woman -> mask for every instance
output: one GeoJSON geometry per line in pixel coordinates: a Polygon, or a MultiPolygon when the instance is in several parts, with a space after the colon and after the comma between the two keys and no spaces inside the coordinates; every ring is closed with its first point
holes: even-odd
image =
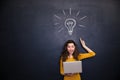
{"type": "Polygon", "coordinates": [[[86,46],[85,41],[80,38],[80,40],[82,47],[88,52],[86,53],[79,53],[77,47],[76,43],[72,40],[69,40],[65,43],[63,51],[60,58],[60,71],[61,75],[65,76],[64,77],[64,80],[81,80],[80,74],[78,73],[72,73],[64,74],[63,63],[64,62],[66,61],[67,62],[81,60],[87,58],[89,58],[95,56],[95,52],[90,49],[90,48],[86,46]]]}

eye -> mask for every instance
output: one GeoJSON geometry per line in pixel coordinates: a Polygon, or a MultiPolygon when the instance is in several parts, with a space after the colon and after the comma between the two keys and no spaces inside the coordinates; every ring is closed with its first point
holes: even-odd
{"type": "Polygon", "coordinates": [[[70,46],[67,46],[67,48],[70,48],[70,46]]]}
{"type": "Polygon", "coordinates": [[[74,48],[76,46],[73,45],[70,47],[74,48]]]}

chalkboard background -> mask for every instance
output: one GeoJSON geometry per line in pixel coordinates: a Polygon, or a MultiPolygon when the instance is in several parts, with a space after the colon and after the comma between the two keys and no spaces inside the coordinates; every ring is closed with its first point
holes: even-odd
{"type": "Polygon", "coordinates": [[[3,80],[62,80],[62,76],[59,73],[59,57],[61,53],[63,45],[67,40],[71,39],[75,41],[78,45],[79,51],[81,52],[85,52],[82,48],[80,44],[79,39],[81,37],[85,40],[87,45],[93,50],[96,52],[96,56],[94,58],[90,58],[85,60],[83,60],[83,73],[81,74],[82,78],[82,80],[116,80],[118,76],[119,66],[118,66],[120,63],[118,57],[119,57],[120,39],[119,33],[120,27],[120,18],[119,16],[120,12],[119,8],[120,3],[119,0],[3,0],[5,1],[1,1],[0,14],[0,45],[1,51],[0,49],[1,57],[1,64],[2,68],[1,68],[3,80]],[[66,16],[75,17],[77,21],[77,24],[74,29],[72,35],[68,34],[67,28],[63,25],[64,19],[66,16]],[[79,19],[84,16],[88,16],[86,18],[80,21],[79,20],[79,19]],[[76,17],[75,16],[79,10],[80,11],[79,15],[80,16],[76,17]],[[61,20],[60,20],[54,15],[60,16],[61,20]],[[77,26],[80,25],[78,24],[86,26],[84,27],[77,26]],[[66,15],[63,14],[63,11],[65,11],[66,15]],[[71,16],[70,15],[69,11],[70,11],[71,8],[71,16]],[[56,23],[60,23],[57,26],[56,23]]]}

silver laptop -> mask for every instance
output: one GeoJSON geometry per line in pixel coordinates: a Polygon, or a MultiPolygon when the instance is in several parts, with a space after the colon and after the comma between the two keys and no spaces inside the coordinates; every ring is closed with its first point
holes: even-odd
{"type": "Polygon", "coordinates": [[[64,73],[82,73],[82,61],[73,61],[71,62],[63,62],[64,73]]]}

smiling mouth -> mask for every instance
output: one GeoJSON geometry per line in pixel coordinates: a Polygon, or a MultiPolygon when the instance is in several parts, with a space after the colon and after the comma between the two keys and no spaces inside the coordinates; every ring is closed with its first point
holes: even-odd
{"type": "Polygon", "coordinates": [[[69,53],[73,53],[75,51],[69,51],[69,53]]]}

